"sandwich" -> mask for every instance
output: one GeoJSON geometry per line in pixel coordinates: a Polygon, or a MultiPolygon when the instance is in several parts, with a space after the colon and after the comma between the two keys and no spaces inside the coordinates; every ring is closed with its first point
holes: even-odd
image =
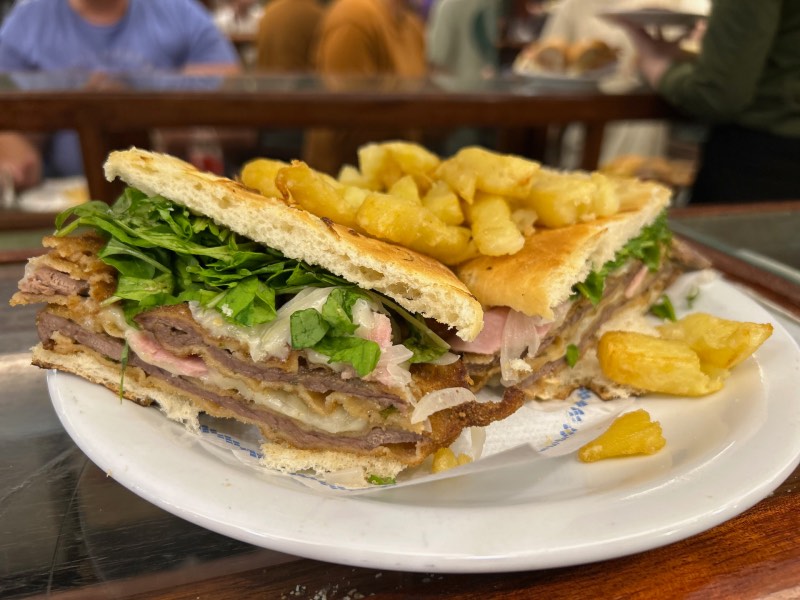
{"type": "Polygon", "coordinates": [[[558,38],[539,41],[529,45],[520,52],[513,64],[513,70],[518,73],[564,73],[568,65],[568,56],[569,46],[566,41],[558,38]]]}
{"type": "Polygon", "coordinates": [[[618,51],[601,40],[593,39],[591,40],[584,40],[570,45],[567,54],[567,62],[569,70],[576,74],[581,75],[609,67],[617,62],[618,58],[618,51]]]}
{"type": "Polygon", "coordinates": [[[371,239],[279,199],[262,196],[234,181],[203,172],[176,158],[136,149],[111,153],[104,167],[108,181],[120,178],[129,186],[112,207],[96,201],[66,210],[56,219],[57,232],[43,241],[49,252],[30,261],[11,304],[46,303],[36,319],[40,342],[33,350],[34,365],[76,374],[144,406],[155,404],[170,418],[197,429],[199,413],[255,426],[263,439],[263,465],[283,471],[337,472],[355,469],[366,481],[385,481],[453,442],[466,427],[483,426],[509,415],[523,403],[523,395],[511,389],[498,401],[477,401],[469,386],[465,365],[434,330],[451,332],[464,341],[475,338],[482,327],[482,307],[452,272],[438,262],[401,247],[371,239]]]}
{"type": "Polygon", "coordinates": [[[526,237],[523,248],[514,255],[477,257],[458,266],[455,272],[485,308],[485,323],[480,335],[473,341],[454,340],[453,350],[461,352],[475,389],[496,383],[522,390],[529,399],[563,399],[580,386],[590,389],[605,399],[634,394],[635,390],[615,385],[603,376],[594,353],[599,333],[608,328],[635,329],[641,326],[638,321],[663,294],[667,286],[689,265],[700,266],[690,252],[672,240],[664,211],[669,202],[670,190],[657,184],[639,184],[650,191],[632,205],[623,206],[619,213],[559,228],[540,229],[526,237]]]}
{"type": "Polygon", "coordinates": [[[551,38],[532,43],[521,51],[516,58],[513,65],[513,70],[518,73],[543,74],[567,74],[579,76],[606,68],[616,63],[618,59],[618,51],[601,40],[592,39],[569,43],[559,38],[551,38]]]}

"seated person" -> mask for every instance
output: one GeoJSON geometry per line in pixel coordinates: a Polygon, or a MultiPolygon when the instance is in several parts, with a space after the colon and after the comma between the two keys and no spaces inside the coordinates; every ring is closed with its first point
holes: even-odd
{"type": "Polygon", "coordinates": [[[312,50],[315,33],[324,13],[324,6],[317,0],[271,0],[265,9],[259,23],[257,38],[257,51],[256,66],[260,71],[271,72],[304,72],[313,70],[312,50]]]}
{"type": "MultiPolygon", "coordinates": [[[[233,73],[239,70],[238,57],[233,47],[215,27],[208,12],[195,0],[30,0],[17,3],[0,28],[0,71],[13,72],[129,73],[133,72],[178,71],[188,74],[204,75],[233,73]]],[[[45,170],[54,177],[81,174],[83,168],[79,142],[74,132],[60,130],[45,141],[42,136],[27,136],[18,132],[0,132],[0,167],[10,172],[19,188],[37,184],[45,170]]],[[[95,77],[87,76],[87,81],[99,81],[95,77]]]]}
{"type": "MultiPolygon", "coordinates": [[[[408,5],[408,0],[334,0],[323,18],[319,33],[315,65],[318,73],[335,81],[347,85],[347,76],[378,76],[382,75],[411,78],[424,76],[426,72],[424,26],[420,18],[408,5]]],[[[314,168],[335,175],[343,164],[356,164],[357,149],[366,142],[394,138],[415,138],[416,132],[398,130],[366,131],[355,127],[347,131],[337,130],[313,130],[305,137],[304,158],[314,168]]],[[[358,115],[354,115],[354,121],[358,121],[358,115]]]]}

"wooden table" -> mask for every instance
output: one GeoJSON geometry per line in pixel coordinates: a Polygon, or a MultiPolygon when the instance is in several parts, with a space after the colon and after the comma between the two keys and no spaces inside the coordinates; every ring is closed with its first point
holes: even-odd
{"type": "Polygon", "coordinates": [[[311,76],[274,76],[242,75],[225,78],[154,76],[121,82],[100,90],[82,89],[80,78],[49,82],[45,76],[20,83],[10,77],[6,86],[0,85],[0,129],[45,131],[69,127],[79,132],[91,197],[111,201],[116,190],[102,176],[102,163],[110,150],[129,145],[132,134],[140,134],[154,128],[203,126],[263,128],[274,127],[384,127],[449,128],[468,125],[502,128],[539,127],[554,124],[585,123],[587,130],[583,167],[596,168],[605,124],[622,119],[659,119],[676,117],[675,111],[655,94],[642,90],[612,95],[590,90],[577,92],[536,87],[527,80],[512,77],[466,82],[445,79],[403,80],[392,78],[322,78],[311,76]]]}
{"type": "MultiPolygon", "coordinates": [[[[50,405],[42,371],[29,366],[25,350],[35,342],[33,323],[36,307],[0,307],[0,449],[4,461],[0,473],[0,597],[13,598],[101,599],[112,598],[163,600],[270,598],[289,600],[363,598],[399,599],[412,598],[472,599],[699,598],[705,599],[800,598],[800,467],[769,496],[736,518],[682,541],[636,555],[579,566],[503,574],[463,575],[400,572],[344,566],[290,556],[229,539],[183,521],[135,496],[93,465],[64,432],[50,405]]],[[[730,278],[759,293],[771,289],[775,313],[800,340],[800,325],[791,315],[800,313],[793,284],[775,290],[772,276],[723,253],[715,264],[730,278]]],[[[689,208],[673,213],[681,223],[720,214],[739,215],[745,227],[751,214],[799,214],[800,202],[741,207],[689,208]]],[[[0,264],[0,296],[9,297],[23,271],[23,262],[0,264]]]]}

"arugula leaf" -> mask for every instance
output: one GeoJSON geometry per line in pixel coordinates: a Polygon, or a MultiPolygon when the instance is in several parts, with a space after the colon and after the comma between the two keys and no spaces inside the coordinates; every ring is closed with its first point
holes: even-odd
{"type": "Polygon", "coordinates": [[[275,305],[275,292],[255,277],[251,276],[238,282],[237,285],[229,287],[216,303],[217,308],[229,320],[243,326],[248,327],[258,324],[272,321],[277,313],[275,305]]]}
{"type": "Polygon", "coordinates": [[[657,271],[660,266],[664,252],[671,240],[672,235],[667,223],[666,211],[662,213],[652,224],[644,228],[639,236],[629,241],[620,249],[612,260],[607,262],[598,270],[591,272],[585,281],[573,286],[573,300],[582,295],[596,305],[602,297],[606,280],[609,275],[626,264],[631,260],[640,260],[651,272],[657,271]]]}
{"type": "Polygon", "coordinates": [[[392,477],[384,477],[376,475],[369,475],[367,478],[367,482],[374,485],[391,485],[396,484],[396,479],[392,477]]]}
{"type": "Polygon", "coordinates": [[[369,298],[355,288],[335,288],[328,297],[322,308],[322,316],[330,326],[333,335],[341,336],[354,333],[358,327],[353,321],[352,313],[352,309],[356,301],[360,298],[369,298]]]}
{"type": "Polygon", "coordinates": [[[696,301],[700,294],[700,290],[698,286],[693,286],[689,291],[686,297],[687,308],[692,309],[695,301],[696,301]]]}
{"type": "Polygon", "coordinates": [[[661,296],[661,303],[653,304],[650,308],[650,313],[663,320],[677,321],[677,319],[674,307],[669,297],[666,294],[661,296]]]}
{"type": "Polygon", "coordinates": [[[381,305],[393,321],[393,327],[413,354],[412,362],[429,362],[444,354],[450,347],[427,326],[422,318],[411,314],[384,296],[362,290],[342,278],[322,269],[284,256],[275,250],[256,243],[161,196],[148,196],[139,190],[127,188],[112,206],[99,202],[85,203],[62,212],[56,219],[57,235],[64,236],[80,228],[92,228],[109,240],[98,256],[118,271],[117,293],[105,303],[119,302],[129,323],[141,312],[157,307],[191,301],[220,312],[227,321],[243,327],[257,326],[274,320],[281,302],[309,286],[335,288],[319,312],[312,309],[290,316],[291,340],[294,347],[310,347],[338,362],[350,363],[361,377],[373,370],[380,356],[380,347],[374,342],[352,337],[357,328],[352,316],[353,306],[360,297],[381,305]]]}
{"type": "Polygon", "coordinates": [[[126,338],[124,344],[122,351],[120,363],[121,367],[120,377],[119,392],[119,399],[121,403],[124,398],[124,379],[129,357],[129,344],[126,338]]]}
{"type": "Polygon", "coordinates": [[[174,279],[170,273],[162,273],[153,278],[143,278],[131,277],[124,275],[118,276],[117,288],[114,295],[118,298],[137,301],[146,301],[149,297],[160,294],[171,295],[174,288],[174,279]]]}
{"type": "Polygon", "coordinates": [[[580,354],[579,349],[575,344],[568,344],[566,351],[565,359],[569,367],[572,368],[576,365],[579,359],[580,354]]]}
{"type": "Polygon", "coordinates": [[[314,350],[330,358],[332,362],[343,362],[352,365],[358,375],[362,378],[373,371],[380,357],[380,346],[375,342],[356,337],[334,337],[328,336],[323,338],[314,346],[314,350]]]}
{"type": "Polygon", "coordinates": [[[312,348],[325,337],[329,330],[330,326],[319,312],[313,308],[309,308],[292,313],[290,317],[291,345],[294,349],[312,348]]]}

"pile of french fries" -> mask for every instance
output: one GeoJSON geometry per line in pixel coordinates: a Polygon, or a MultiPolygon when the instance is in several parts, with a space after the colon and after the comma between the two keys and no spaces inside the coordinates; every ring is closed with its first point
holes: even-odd
{"type": "Polygon", "coordinates": [[[268,196],[282,197],[319,216],[325,217],[373,237],[402,245],[435,258],[448,265],[455,265],[479,255],[496,256],[514,254],[522,248],[525,236],[534,232],[537,227],[562,227],[635,208],[650,196],[652,184],[621,179],[597,173],[561,172],[544,168],[537,162],[476,147],[464,148],[451,158],[443,159],[418,144],[406,142],[386,142],[366,145],[359,149],[359,166],[345,166],[336,178],[317,171],[300,161],[289,163],[267,159],[256,159],[245,166],[240,176],[242,183],[268,196]]]}

